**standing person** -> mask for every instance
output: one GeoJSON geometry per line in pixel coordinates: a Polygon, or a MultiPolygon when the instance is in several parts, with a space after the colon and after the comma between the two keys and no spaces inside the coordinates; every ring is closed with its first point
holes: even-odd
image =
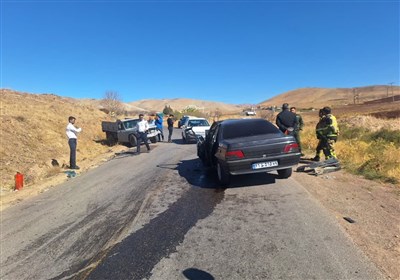
{"type": "Polygon", "coordinates": [[[171,138],[172,138],[173,131],[174,119],[173,120],[174,115],[172,114],[170,114],[167,120],[168,130],[169,134],[168,135],[168,142],[170,143],[172,142],[171,138]]]}
{"type": "Polygon", "coordinates": [[[289,111],[289,107],[288,103],[284,103],[282,106],[282,111],[277,115],[276,120],[276,124],[280,130],[284,133],[288,135],[294,135],[295,128],[296,130],[297,128],[297,122],[296,115],[293,113],[289,111]]]}
{"type": "Polygon", "coordinates": [[[150,125],[155,125],[155,114],[151,114],[148,119],[149,126],[150,125]]]}
{"type": "Polygon", "coordinates": [[[66,128],[66,133],[68,138],[68,142],[70,149],[70,163],[69,168],[72,169],[80,169],[80,167],[76,165],[76,159],[77,139],[77,134],[83,129],[74,126],[76,119],[75,117],[71,116],[68,119],[69,122],[66,128]]]}
{"type": "Polygon", "coordinates": [[[321,139],[321,146],[325,156],[325,160],[332,158],[337,158],[334,148],[334,144],[337,140],[337,135],[338,137],[339,130],[337,122],[336,117],[331,114],[331,107],[325,107],[321,110],[323,111],[323,116],[322,120],[321,127],[317,129],[317,135],[319,135],[321,139]]]}
{"type": "Polygon", "coordinates": [[[321,137],[318,132],[324,125],[324,119],[323,109],[320,109],[319,112],[319,120],[316,126],[316,136],[318,140],[318,143],[316,149],[316,154],[314,158],[311,160],[316,161],[320,161],[320,154],[322,150],[322,141],[321,137]]]}
{"type": "Polygon", "coordinates": [[[297,114],[296,111],[296,107],[291,107],[290,110],[290,112],[294,113],[296,117],[297,126],[296,127],[293,135],[296,140],[297,143],[299,147],[299,150],[301,154],[301,156],[305,156],[304,155],[302,152],[300,137],[300,132],[303,128],[304,124],[301,115],[297,114]]]}
{"type": "Polygon", "coordinates": [[[137,154],[140,154],[140,148],[142,139],[146,146],[148,151],[150,151],[150,147],[148,142],[147,133],[149,126],[148,121],[145,120],[143,114],[139,114],[139,121],[136,125],[137,133],[137,154]]]}
{"type": "Polygon", "coordinates": [[[163,128],[163,119],[161,115],[160,114],[156,114],[155,120],[155,124],[157,128],[157,129],[160,133],[162,141],[164,141],[163,128]]]}

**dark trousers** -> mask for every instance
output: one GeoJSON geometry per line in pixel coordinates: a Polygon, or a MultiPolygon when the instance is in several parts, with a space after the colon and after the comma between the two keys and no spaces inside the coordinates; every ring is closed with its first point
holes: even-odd
{"type": "Polygon", "coordinates": [[[173,127],[168,127],[168,133],[169,131],[168,138],[169,143],[170,142],[172,137],[173,131],[173,127]]]}
{"type": "Polygon", "coordinates": [[[295,131],[292,135],[293,135],[299,147],[299,148],[300,153],[302,149],[300,139],[300,133],[299,131],[295,131]]]}
{"type": "Polygon", "coordinates": [[[140,150],[141,142],[143,141],[145,144],[147,148],[147,150],[150,150],[150,147],[148,142],[147,133],[143,132],[138,132],[137,143],[137,151],[139,154],[140,150]]]}
{"type": "Polygon", "coordinates": [[[70,149],[70,168],[72,168],[76,167],[76,153],[77,143],[77,139],[69,139],[68,142],[70,149]]]}
{"type": "Polygon", "coordinates": [[[318,157],[319,159],[321,151],[323,150],[322,139],[319,139],[318,142],[316,149],[316,157],[318,157]]]}
{"type": "Polygon", "coordinates": [[[337,158],[334,148],[334,145],[336,141],[336,139],[327,138],[323,138],[322,140],[321,138],[321,146],[326,159],[335,158],[337,158]]]}

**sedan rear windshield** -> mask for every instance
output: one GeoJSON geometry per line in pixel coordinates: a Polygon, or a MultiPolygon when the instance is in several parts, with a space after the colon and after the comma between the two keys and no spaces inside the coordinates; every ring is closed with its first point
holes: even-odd
{"type": "Polygon", "coordinates": [[[279,130],[271,123],[267,121],[263,120],[254,120],[252,121],[242,121],[234,122],[224,125],[222,133],[224,139],[238,138],[258,135],[269,134],[274,134],[279,133],[279,130]]]}

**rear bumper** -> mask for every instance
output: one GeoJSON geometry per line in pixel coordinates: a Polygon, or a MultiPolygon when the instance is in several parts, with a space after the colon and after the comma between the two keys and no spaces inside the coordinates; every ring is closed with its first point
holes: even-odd
{"type": "Polygon", "coordinates": [[[282,155],[263,158],[251,159],[238,160],[225,162],[225,166],[231,175],[236,175],[258,173],[265,172],[283,169],[289,168],[294,166],[298,164],[300,159],[301,153],[294,153],[292,154],[288,154],[282,155]],[[271,167],[258,169],[252,169],[252,164],[257,163],[266,162],[270,161],[278,161],[278,166],[271,167]]]}
{"type": "Polygon", "coordinates": [[[148,139],[149,138],[157,136],[159,133],[159,131],[155,129],[152,129],[154,130],[150,130],[147,134],[148,139]]]}

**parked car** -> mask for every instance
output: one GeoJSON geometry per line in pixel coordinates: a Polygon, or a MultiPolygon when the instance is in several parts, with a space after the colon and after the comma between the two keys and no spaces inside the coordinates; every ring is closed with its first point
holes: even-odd
{"type": "Polygon", "coordinates": [[[216,168],[218,179],[221,185],[229,185],[232,175],[249,174],[262,172],[277,171],[280,178],[287,178],[291,176],[292,172],[292,167],[298,163],[300,159],[300,154],[298,145],[293,136],[288,136],[284,134],[275,126],[266,120],[257,118],[258,119],[233,119],[214,122],[207,133],[205,138],[200,137],[197,146],[197,154],[205,166],[210,166],[216,168]]]}
{"type": "Polygon", "coordinates": [[[190,116],[185,115],[184,116],[183,115],[179,121],[178,119],[178,128],[181,128],[182,126],[189,117],[190,116]]]}
{"type": "Polygon", "coordinates": [[[256,112],[254,111],[245,111],[245,115],[248,116],[255,116],[256,114],[256,112]]]}
{"type": "Polygon", "coordinates": [[[205,135],[205,131],[210,129],[210,125],[208,121],[204,118],[189,117],[182,127],[183,128],[182,133],[182,139],[184,143],[195,142],[197,142],[198,137],[202,136],[204,139],[205,135]]]}
{"type": "Polygon", "coordinates": [[[195,118],[197,117],[193,116],[186,115],[182,117],[178,123],[178,128],[183,128],[181,129],[185,128],[186,125],[187,127],[187,123],[189,119],[195,118]]]}
{"type": "MultiPolygon", "coordinates": [[[[113,145],[118,142],[118,143],[127,144],[131,146],[136,146],[137,142],[137,137],[135,136],[137,131],[136,125],[141,119],[131,119],[127,118],[129,119],[118,120],[114,122],[104,121],[102,123],[102,131],[106,133],[106,138],[110,145],[113,145]]],[[[160,133],[155,125],[149,125],[149,129],[147,132],[147,137],[152,143],[156,143],[159,137],[160,133]]]]}

